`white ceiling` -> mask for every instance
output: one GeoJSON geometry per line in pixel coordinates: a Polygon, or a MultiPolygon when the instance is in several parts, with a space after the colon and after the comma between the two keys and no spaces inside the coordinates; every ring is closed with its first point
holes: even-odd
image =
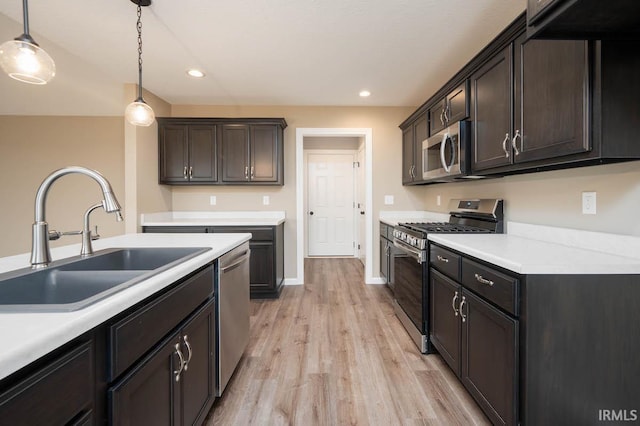
{"type": "MultiPolygon", "coordinates": [[[[172,104],[251,105],[416,106],[422,103],[525,9],[525,0],[160,0],[153,0],[152,6],[143,9],[143,33],[144,87],[172,104]],[[185,69],[198,66],[207,73],[205,79],[195,80],[186,76],[185,69]],[[361,89],[369,89],[373,95],[365,99],[357,97],[361,89]]],[[[56,80],[90,85],[99,81],[111,88],[137,80],[136,7],[130,0],[38,0],[29,2],[31,34],[50,53],[58,65],[56,80]]],[[[22,32],[22,2],[18,0],[0,0],[0,22],[13,22],[0,31],[0,37],[13,38],[22,32]]],[[[38,88],[22,89],[23,83],[9,84],[3,76],[0,89],[35,92],[38,88]]],[[[0,113],[9,109],[5,104],[0,113]]]]}

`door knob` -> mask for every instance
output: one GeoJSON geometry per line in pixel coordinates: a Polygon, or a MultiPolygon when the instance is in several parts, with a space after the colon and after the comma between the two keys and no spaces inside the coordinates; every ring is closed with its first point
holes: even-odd
{"type": "Polygon", "coordinates": [[[312,211],[309,212],[310,215],[314,215],[314,212],[312,211]]]}

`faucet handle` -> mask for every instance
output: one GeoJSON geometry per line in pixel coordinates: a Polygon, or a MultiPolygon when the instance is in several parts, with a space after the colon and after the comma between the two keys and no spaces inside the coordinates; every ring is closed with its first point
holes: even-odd
{"type": "Polygon", "coordinates": [[[62,236],[75,235],[81,235],[83,231],[77,230],[79,231],[58,231],[52,230],[50,231],[49,232],[48,239],[51,240],[57,240],[61,238],[62,236]]]}
{"type": "Polygon", "coordinates": [[[98,233],[98,227],[96,224],[95,229],[95,233],[94,231],[91,235],[91,240],[97,240],[101,237],[98,233]]]}

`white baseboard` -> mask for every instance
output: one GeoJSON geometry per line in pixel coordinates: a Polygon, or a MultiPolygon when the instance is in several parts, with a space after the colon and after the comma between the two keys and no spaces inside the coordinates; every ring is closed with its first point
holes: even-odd
{"type": "Polygon", "coordinates": [[[285,277],[283,285],[303,285],[304,283],[303,279],[301,279],[297,277],[293,278],[286,278],[285,277]]]}
{"type": "Polygon", "coordinates": [[[365,284],[373,284],[375,285],[386,284],[386,280],[384,278],[378,277],[374,277],[365,282],[367,283],[365,284]]]}

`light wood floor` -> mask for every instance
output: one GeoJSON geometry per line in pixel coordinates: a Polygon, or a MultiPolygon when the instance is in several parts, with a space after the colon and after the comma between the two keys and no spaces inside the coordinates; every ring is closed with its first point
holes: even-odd
{"type": "Polygon", "coordinates": [[[251,340],[234,376],[207,421],[207,425],[459,425],[490,424],[439,355],[421,355],[393,313],[390,291],[384,285],[364,285],[362,264],[355,259],[316,259],[305,259],[305,286],[285,286],[279,300],[251,301],[251,340]]]}

